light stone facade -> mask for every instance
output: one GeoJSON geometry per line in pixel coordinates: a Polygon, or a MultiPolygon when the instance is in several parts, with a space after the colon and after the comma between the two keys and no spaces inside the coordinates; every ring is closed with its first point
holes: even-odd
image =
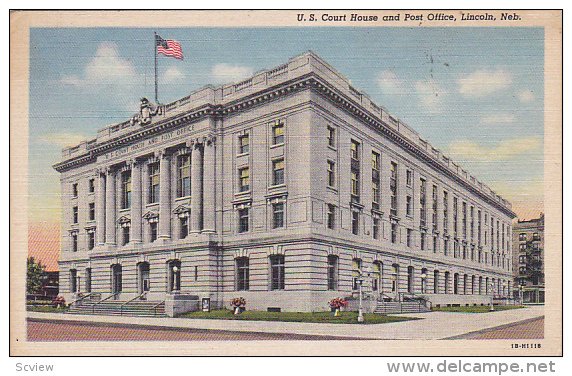
{"type": "Polygon", "coordinates": [[[307,52],[274,69],[264,71],[241,83],[203,88],[173,103],[154,107],[143,101],[140,113],[128,121],[101,129],[94,139],[63,150],[62,161],[54,166],[61,174],[63,214],[60,265],[60,290],[71,300],[74,291],[92,291],[107,296],[118,289],[121,300],[133,298],[146,289],[149,300],[164,300],[167,294],[185,293],[211,298],[214,307],[228,307],[231,298],[243,296],[249,309],[279,308],[283,311],[327,310],[330,298],[355,296],[356,267],[369,272],[362,288],[369,297],[394,297],[407,292],[427,297],[433,304],[486,304],[492,295],[511,296],[512,269],[511,221],[515,216],[507,202],[436,149],[403,122],[388,114],[314,53],[307,52]],[[190,174],[180,168],[186,157],[190,162],[190,174]],[[185,184],[181,176],[190,176],[190,192],[185,184]],[[456,232],[453,209],[456,203],[457,215],[456,232]],[[374,200],[374,186],[378,186],[379,197],[374,200]],[[126,190],[130,192],[129,205],[125,205],[126,190]],[[248,180],[240,179],[248,167],[248,180]]]}

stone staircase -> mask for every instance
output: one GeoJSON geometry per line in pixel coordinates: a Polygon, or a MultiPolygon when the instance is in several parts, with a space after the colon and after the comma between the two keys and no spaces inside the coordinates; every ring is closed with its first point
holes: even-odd
{"type": "Polygon", "coordinates": [[[415,313],[430,312],[431,310],[426,304],[426,302],[421,300],[413,300],[399,301],[393,300],[391,301],[378,301],[375,308],[374,313],[379,314],[388,314],[411,313],[415,313]]]}
{"type": "Polygon", "coordinates": [[[106,300],[97,302],[92,301],[78,302],[72,305],[67,312],[69,314],[102,315],[125,316],[150,317],[166,317],[165,310],[165,302],[140,300],[132,301],[106,300]]]}

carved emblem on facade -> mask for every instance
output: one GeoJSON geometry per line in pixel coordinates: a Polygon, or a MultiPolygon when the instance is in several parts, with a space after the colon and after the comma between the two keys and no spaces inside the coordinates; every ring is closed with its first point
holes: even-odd
{"type": "Polygon", "coordinates": [[[151,123],[153,117],[157,115],[161,115],[163,113],[162,106],[152,104],[147,98],[141,98],[140,105],[140,110],[138,114],[134,115],[131,119],[131,124],[146,125],[151,123]]]}

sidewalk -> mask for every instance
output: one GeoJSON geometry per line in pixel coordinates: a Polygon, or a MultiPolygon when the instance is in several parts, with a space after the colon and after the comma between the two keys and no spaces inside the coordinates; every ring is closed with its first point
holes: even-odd
{"type": "Polygon", "coordinates": [[[366,339],[443,339],[534,318],[544,316],[544,306],[533,306],[522,309],[510,310],[479,314],[471,313],[433,312],[414,314],[405,314],[397,316],[418,317],[423,319],[394,323],[365,325],[355,324],[327,324],[259,321],[195,319],[177,318],[146,318],[134,317],[78,315],[51,313],[27,312],[27,317],[33,319],[114,324],[126,324],[159,327],[205,329],[247,332],[303,334],[308,335],[339,336],[366,339]]]}

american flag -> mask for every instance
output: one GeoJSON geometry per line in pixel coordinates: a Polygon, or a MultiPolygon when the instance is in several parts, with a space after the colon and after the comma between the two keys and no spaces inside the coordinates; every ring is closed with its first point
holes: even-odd
{"type": "Polygon", "coordinates": [[[161,54],[183,60],[183,56],[181,46],[179,42],[172,40],[166,40],[156,34],[156,44],[157,54],[161,54]]]}

